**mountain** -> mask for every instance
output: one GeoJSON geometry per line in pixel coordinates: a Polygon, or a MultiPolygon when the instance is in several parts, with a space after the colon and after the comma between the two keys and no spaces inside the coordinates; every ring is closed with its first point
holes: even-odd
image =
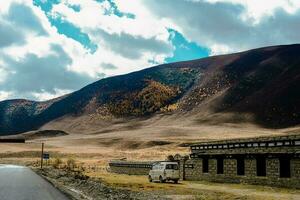
{"type": "Polygon", "coordinates": [[[14,134],[37,129],[49,122],[68,116],[75,118],[83,116],[97,116],[99,120],[106,120],[118,118],[125,118],[129,120],[144,117],[151,117],[157,114],[166,115],[175,115],[179,117],[195,117],[199,123],[218,123],[225,122],[236,123],[244,121],[254,123],[267,128],[283,128],[298,125],[300,121],[300,44],[294,44],[261,48],[233,54],[216,56],[195,60],[160,65],[128,74],[102,79],[87,86],[77,91],[59,98],[43,102],[39,102],[24,100],[8,100],[0,102],[0,134],[14,134]]]}

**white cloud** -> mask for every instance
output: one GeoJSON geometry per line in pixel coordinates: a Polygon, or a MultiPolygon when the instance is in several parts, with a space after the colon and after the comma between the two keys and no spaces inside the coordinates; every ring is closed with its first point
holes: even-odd
{"type": "Polygon", "coordinates": [[[12,92],[2,91],[0,91],[0,101],[2,101],[8,99],[12,94],[12,92]]]}
{"type": "MultiPolygon", "coordinates": [[[[88,76],[86,72],[79,73],[71,66],[73,62],[70,56],[74,56],[75,52],[80,52],[81,55],[87,51],[77,42],[57,33],[57,30],[51,26],[45,15],[38,7],[34,6],[28,1],[10,1],[10,6],[3,6],[2,1],[0,4],[1,6],[0,19],[5,20],[5,23],[11,26],[13,31],[18,32],[18,37],[14,37],[12,42],[0,49],[0,65],[1,79],[0,84],[1,96],[4,98],[34,98],[40,100],[45,98],[44,92],[47,92],[53,96],[59,95],[67,91],[78,89],[82,87],[93,80],[92,76],[88,76]],[[22,37],[24,42],[19,42],[22,37]],[[40,34],[42,29],[43,34],[40,34]],[[56,89],[57,85],[60,88],[56,89]]],[[[2,37],[7,36],[2,34],[2,37]]],[[[0,32],[2,30],[0,25],[0,32]]],[[[7,38],[1,38],[4,40],[7,38]]]]}
{"type": "Polygon", "coordinates": [[[212,55],[216,55],[225,54],[229,52],[233,52],[232,51],[229,46],[224,45],[220,44],[212,44],[210,47],[210,51],[211,49],[210,54],[212,55]]]}
{"type": "MultiPolygon", "coordinates": [[[[275,9],[281,8],[291,14],[295,13],[300,7],[300,5],[299,0],[274,0],[270,1],[252,0],[207,0],[205,1],[214,3],[218,2],[222,2],[238,4],[244,5],[246,8],[246,12],[244,13],[245,17],[254,19],[254,22],[258,23],[261,18],[267,15],[273,15],[275,9]]],[[[194,0],[197,1],[202,1],[200,0],[194,0]]]]}
{"type": "Polygon", "coordinates": [[[211,49],[212,54],[226,53],[240,51],[264,46],[284,44],[299,43],[300,39],[300,31],[299,27],[300,15],[300,4],[298,0],[292,0],[288,1],[282,0],[267,1],[253,0],[165,0],[158,3],[151,1],[142,0],[144,5],[153,12],[156,17],[166,21],[169,25],[175,24],[174,28],[180,32],[191,41],[195,42],[199,45],[211,49]]]}
{"type": "Polygon", "coordinates": [[[118,0],[115,4],[124,12],[134,13],[135,18],[119,17],[115,15],[105,15],[106,10],[111,8],[107,1],[101,3],[94,1],[63,1],[59,4],[54,5],[51,14],[54,16],[60,16],[64,20],[80,28],[82,32],[87,34],[93,43],[98,45],[98,50],[93,54],[88,54],[74,55],[73,69],[79,72],[85,71],[92,76],[96,74],[100,74],[104,73],[109,76],[126,73],[142,69],[150,66],[153,60],[158,63],[163,63],[166,57],[172,56],[173,49],[172,44],[168,41],[169,35],[164,23],[154,19],[150,12],[144,8],[137,2],[132,4],[141,9],[127,10],[120,6],[118,0]],[[67,5],[71,3],[80,5],[80,11],[76,12],[67,5]],[[110,63],[118,68],[109,69],[102,66],[102,63],[110,63]]]}
{"type": "Polygon", "coordinates": [[[110,34],[118,33],[116,34],[126,33],[133,36],[140,36],[146,38],[150,38],[154,37],[161,40],[166,41],[169,36],[164,24],[154,18],[153,20],[154,16],[138,1],[130,3],[123,1],[116,1],[117,6],[124,12],[134,13],[135,17],[134,19],[125,17],[119,17],[115,15],[105,15],[106,9],[111,9],[107,1],[101,3],[94,1],[84,1],[78,2],[81,8],[80,12],[75,12],[66,5],[66,1],[62,1],[62,3],[54,5],[52,11],[52,15],[61,15],[66,20],[74,24],[78,27],[82,28],[84,32],[89,33],[90,29],[100,28],[106,32],[110,34]],[[124,3],[132,5],[131,9],[124,9],[124,3]]]}
{"type": "Polygon", "coordinates": [[[67,94],[72,92],[72,90],[63,90],[56,88],[54,88],[55,93],[51,93],[44,91],[38,93],[34,92],[33,91],[32,96],[40,101],[43,101],[56,98],[67,94]]]}

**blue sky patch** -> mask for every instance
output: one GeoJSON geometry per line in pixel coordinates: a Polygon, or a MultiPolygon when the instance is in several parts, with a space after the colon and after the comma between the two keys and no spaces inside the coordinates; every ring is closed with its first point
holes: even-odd
{"type": "Polygon", "coordinates": [[[173,51],[173,56],[165,59],[167,63],[180,61],[197,59],[209,56],[210,51],[208,48],[202,47],[198,45],[194,42],[190,42],[186,40],[182,34],[177,31],[173,29],[167,29],[170,34],[169,40],[170,40],[175,48],[174,53],[173,51]]]}
{"type": "Polygon", "coordinates": [[[81,9],[80,5],[77,5],[73,4],[75,5],[68,4],[68,7],[72,9],[76,12],[79,12],[81,9]]]}
{"type": "Polygon", "coordinates": [[[52,10],[53,5],[61,3],[60,2],[60,0],[46,0],[48,1],[42,0],[33,0],[33,3],[34,5],[39,7],[46,13],[52,10]]]}
{"type": "MultiPolygon", "coordinates": [[[[51,25],[57,28],[58,33],[62,34],[77,41],[82,44],[84,48],[88,49],[91,53],[94,53],[97,49],[97,45],[91,42],[91,41],[88,35],[82,32],[81,29],[73,25],[73,24],[63,20],[59,17],[53,18],[49,13],[52,9],[53,5],[61,2],[58,0],[46,1],[38,0],[34,0],[34,5],[40,7],[45,13],[51,25]]],[[[80,6],[76,5],[67,5],[70,6],[74,11],[79,12],[80,10],[80,6]]]]}
{"type": "MultiPolygon", "coordinates": [[[[108,11],[107,9],[105,14],[108,15],[115,15],[119,17],[125,17],[133,19],[135,19],[135,15],[131,13],[129,13],[123,12],[119,10],[116,4],[113,0],[106,0],[110,5],[111,7],[108,11]]],[[[99,2],[103,2],[104,0],[95,0],[99,2]]]]}
{"type": "Polygon", "coordinates": [[[81,29],[73,25],[73,24],[63,20],[59,17],[54,19],[55,18],[48,17],[51,24],[51,25],[56,27],[58,31],[58,33],[66,35],[66,36],[75,40],[81,43],[85,48],[90,50],[91,53],[94,53],[97,49],[97,45],[91,42],[91,41],[88,35],[82,32],[81,33],[81,29]]]}

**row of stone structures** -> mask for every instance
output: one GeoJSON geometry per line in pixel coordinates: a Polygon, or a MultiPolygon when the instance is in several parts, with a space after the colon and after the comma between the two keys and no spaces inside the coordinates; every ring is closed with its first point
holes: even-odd
{"type": "MultiPolygon", "coordinates": [[[[190,158],[185,157],[175,156],[175,160],[179,161],[181,178],[185,180],[203,180],[221,182],[244,183],[268,185],[300,188],[300,135],[290,135],[286,136],[265,137],[217,141],[205,142],[194,144],[190,147],[191,151],[190,158]]],[[[129,174],[144,175],[148,174],[151,167],[154,162],[139,162],[113,161],[109,163],[112,172],[129,174]]]]}
{"type": "Polygon", "coordinates": [[[300,135],[291,135],[287,136],[263,137],[258,138],[229,140],[197,143],[191,146],[190,160],[181,159],[180,163],[181,169],[181,175],[183,179],[192,180],[204,180],[222,182],[247,183],[300,188],[300,135]]]}

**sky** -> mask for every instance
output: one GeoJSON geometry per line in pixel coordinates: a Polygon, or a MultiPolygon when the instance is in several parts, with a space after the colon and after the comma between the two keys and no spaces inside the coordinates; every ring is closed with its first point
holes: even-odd
{"type": "Polygon", "coordinates": [[[300,43],[300,0],[136,0],[0,0],[0,100],[22,98],[42,101],[57,97],[77,90],[93,82],[103,78],[139,70],[155,65],[235,52],[266,46],[285,44],[300,43]]]}

